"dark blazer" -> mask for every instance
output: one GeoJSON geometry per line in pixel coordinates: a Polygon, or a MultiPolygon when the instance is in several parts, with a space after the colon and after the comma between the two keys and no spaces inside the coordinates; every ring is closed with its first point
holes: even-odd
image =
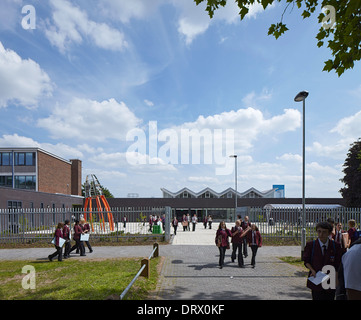
{"type": "Polygon", "coordinates": [[[70,234],[70,230],[69,226],[65,224],[63,228],[63,238],[67,240],[71,239],[70,238],[69,236],[70,234]]]}
{"type": "Polygon", "coordinates": [[[90,227],[88,223],[87,223],[83,225],[83,230],[86,231],[90,232],[90,227]]]}
{"type": "MultiPolygon", "coordinates": [[[[241,243],[242,237],[241,239],[241,235],[242,235],[244,231],[243,231],[242,227],[239,227],[239,231],[241,231],[233,236],[232,237],[232,243],[236,244],[241,243]]],[[[231,234],[235,233],[237,231],[237,227],[235,226],[231,228],[231,234]]]]}
{"type": "MultiPolygon", "coordinates": [[[[255,235],[256,245],[257,243],[258,247],[261,247],[262,245],[262,237],[259,231],[255,231],[255,235]]],[[[249,230],[251,231],[248,231],[247,236],[247,241],[249,244],[250,247],[252,244],[252,234],[253,230],[249,230]]]]}
{"type": "Polygon", "coordinates": [[[58,248],[59,246],[59,238],[63,238],[63,234],[62,229],[58,229],[58,227],[55,232],[55,244],[58,248]]]}
{"type": "MultiPolygon", "coordinates": [[[[307,242],[304,250],[303,257],[304,264],[310,263],[313,269],[317,272],[322,270],[325,265],[331,265],[335,267],[336,272],[338,271],[341,261],[342,254],[342,250],[340,244],[339,244],[333,240],[329,240],[328,247],[324,256],[322,254],[322,249],[317,238],[314,243],[313,256],[313,259],[312,256],[313,241],[307,242]]],[[[323,290],[322,284],[317,286],[308,280],[307,281],[307,287],[312,290],[319,291],[323,290]]],[[[309,276],[311,275],[311,271],[309,271],[309,276]]]]}
{"type": "Polygon", "coordinates": [[[223,247],[227,247],[228,245],[228,237],[232,237],[231,231],[229,229],[221,230],[223,229],[218,229],[216,235],[216,243],[217,245],[217,240],[218,236],[221,236],[222,238],[221,246],[223,247]]]}
{"type": "Polygon", "coordinates": [[[75,226],[74,224],[74,240],[79,240],[80,238],[81,233],[82,235],[83,230],[81,226],[76,224],[75,226]]]}

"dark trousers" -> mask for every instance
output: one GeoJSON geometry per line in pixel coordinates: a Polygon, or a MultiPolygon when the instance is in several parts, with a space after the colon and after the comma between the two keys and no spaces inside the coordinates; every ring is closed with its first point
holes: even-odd
{"type": "Polygon", "coordinates": [[[312,299],[315,300],[334,300],[335,298],[335,290],[324,290],[318,291],[312,290],[312,299]]]}
{"type": "Polygon", "coordinates": [[[196,225],[197,224],[192,222],[193,227],[192,230],[193,231],[195,231],[196,225]]]}
{"type": "Polygon", "coordinates": [[[238,251],[238,264],[239,266],[243,266],[244,264],[244,262],[242,254],[242,243],[240,242],[238,243],[232,243],[232,253],[231,258],[233,263],[234,262],[236,258],[237,254],[237,249],[238,251]]]}
{"type": "Polygon", "coordinates": [[[80,255],[84,255],[85,254],[85,250],[84,245],[82,241],[79,240],[81,239],[74,239],[76,243],[71,249],[69,253],[76,249],[79,249],[80,251],[80,255]]]}
{"type": "Polygon", "coordinates": [[[255,266],[255,260],[258,248],[258,245],[251,245],[252,254],[251,265],[254,266],[255,266]]]}
{"type": "Polygon", "coordinates": [[[71,241],[69,240],[67,240],[65,244],[64,255],[64,257],[68,257],[71,249],[71,241]]]}
{"type": "Polygon", "coordinates": [[[58,256],[58,261],[62,261],[62,247],[55,246],[56,250],[53,254],[49,255],[49,259],[51,260],[57,256],[58,256]]]}
{"type": "Polygon", "coordinates": [[[176,235],[177,227],[178,226],[173,226],[174,228],[174,235],[176,235]]]}
{"type": "Polygon", "coordinates": [[[244,257],[247,257],[248,256],[247,247],[247,241],[246,237],[243,237],[241,241],[243,248],[243,253],[244,257]]]}
{"type": "Polygon", "coordinates": [[[227,247],[219,247],[220,256],[219,259],[219,266],[223,266],[225,257],[225,255],[227,247]]]}
{"type": "MultiPolygon", "coordinates": [[[[91,253],[93,251],[89,241],[85,241],[88,248],[91,253]]],[[[85,251],[85,246],[84,248],[84,253],[85,251]]]]}

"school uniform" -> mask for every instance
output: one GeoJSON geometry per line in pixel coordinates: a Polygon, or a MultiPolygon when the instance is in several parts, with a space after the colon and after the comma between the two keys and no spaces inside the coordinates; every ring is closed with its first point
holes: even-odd
{"type": "Polygon", "coordinates": [[[232,238],[232,252],[231,259],[233,263],[236,259],[237,253],[238,250],[238,264],[241,268],[242,267],[244,266],[244,262],[242,252],[243,237],[240,236],[242,236],[244,232],[242,228],[240,227],[235,226],[231,228],[232,238]],[[232,234],[237,233],[234,235],[232,234]],[[235,232],[239,231],[238,232],[238,233],[235,232]]]}
{"type": "MultiPolygon", "coordinates": [[[[84,233],[86,230],[89,235],[90,231],[90,226],[87,222],[86,224],[84,224],[83,229],[84,233]]],[[[86,244],[88,248],[90,253],[94,252],[93,251],[89,241],[85,241],[86,244]]]]}
{"type": "Polygon", "coordinates": [[[63,228],[63,238],[66,240],[65,245],[64,254],[64,258],[68,258],[69,257],[69,253],[71,249],[71,231],[68,225],[66,223],[63,228]]]}
{"type": "Polygon", "coordinates": [[[220,237],[221,239],[221,243],[219,247],[220,256],[219,259],[219,265],[222,269],[224,263],[225,255],[226,251],[229,246],[228,237],[232,237],[231,231],[228,229],[218,229],[216,234],[216,238],[215,240],[217,245],[218,238],[220,237]]]}
{"type": "Polygon", "coordinates": [[[251,264],[254,268],[255,266],[255,260],[258,249],[258,248],[262,246],[262,237],[259,231],[251,230],[247,233],[247,242],[248,242],[252,252],[251,264]]]}
{"type": "Polygon", "coordinates": [[[63,238],[63,233],[62,229],[58,229],[58,227],[55,232],[55,244],[56,251],[52,254],[48,256],[48,258],[51,262],[54,257],[58,256],[58,261],[62,261],[62,247],[59,246],[59,238],[63,238]]]}
{"type": "MultiPolygon", "coordinates": [[[[325,265],[330,265],[334,266],[336,273],[338,270],[341,262],[342,250],[340,244],[332,240],[328,239],[325,245],[318,239],[313,241],[307,242],[304,250],[303,259],[305,266],[308,262],[316,272],[321,271],[325,265]]],[[[313,284],[310,280],[307,280],[307,287],[312,290],[312,296],[313,300],[334,300],[335,296],[335,289],[328,289],[326,290],[322,288],[322,284],[317,285],[313,284]]],[[[309,271],[309,276],[311,276],[311,271],[309,271]]]]}
{"type": "Polygon", "coordinates": [[[342,254],[346,253],[347,249],[346,247],[345,249],[344,243],[342,239],[342,233],[346,233],[346,231],[342,230],[338,231],[337,229],[335,232],[336,233],[332,235],[332,240],[336,241],[335,242],[340,244],[342,250],[342,254]]]}
{"type": "Polygon", "coordinates": [[[353,228],[350,228],[347,232],[349,236],[349,238],[351,241],[350,246],[357,240],[356,237],[356,233],[357,231],[355,227],[351,227],[353,228]]]}
{"type": "Polygon", "coordinates": [[[174,229],[174,235],[176,235],[176,233],[178,225],[178,220],[177,219],[173,219],[172,221],[172,225],[174,229]]]}
{"type": "Polygon", "coordinates": [[[73,237],[76,243],[71,249],[69,253],[76,249],[79,249],[80,251],[80,256],[85,256],[85,250],[84,245],[82,241],[80,241],[80,237],[83,232],[83,231],[82,227],[78,224],[75,224],[74,227],[74,237],[73,237]]]}
{"type": "MultiPolygon", "coordinates": [[[[245,236],[242,240],[243,254],[245,258],[248,256],[247,245],[247,239],[245,236]]],[[[249,221],[245,222],[247,221],[242,221],[241,224],[242,229],[245,230],[249,227],[251,227],[251,223],[249,221]]]]}

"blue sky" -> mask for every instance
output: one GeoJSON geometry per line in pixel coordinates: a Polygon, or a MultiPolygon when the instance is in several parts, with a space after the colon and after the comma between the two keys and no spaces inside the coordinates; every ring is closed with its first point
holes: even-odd
{"type": "Polygon", "coordinates": [[[228,158],[226,141],[238,156],[238,190],[243,191],[253,187],[261,191],[271,189],[273,184],[285,184],[286,197],[301,197],[302,167],[302,104],[292,101],[301,89],[311,92],[306,101],[306,197],[340,197],[342,167],[350,144],[361,136],[361,92],[360,63],[340,77],[333,73],[322,72],[323,62],[331,57],[327,47],[318,48],[315,37],[320,27],[316,15],[303,21],[300,8],[286,11],[283,20],[290,30],[277,40],[267,34],[270,25],[279,21],[285,6],[281,3],[264,10],[260,7],[252,7],[250,17],[240,22],[235,4],[231,1],[210,20],[203,4],[197,7],[192,0],[99,0],[48,0],[2,0],[0,7],[0,147],[40,147],[67,159],[78,158],[83,161],[83,179],[92,172],[116,197],[126,197],[128,193],[138,193],[140,197],[161,197],[160,187],[174,192],[186,186],[197,192],[208,186],[219,192],[234,185],[233,159],[228,158]],[[199,164],[192,158],[197,151],[189,151],[189,163],[182,162],[182,130],[207,131],[212,141],[191,142],[201,156],[199,164]],[[36,12],[35,29],[24,29],[21,23],[26,14],[21,13],[24,5],[32,5],[36,12]],[[224,162],[233,169],[221,174],[216,170],[224,165],[216,161],[216,150],[220,150],[224,162]],[[171,132],[177,140],[161,141],[161,133],[171,132]],[[146,148],[136,148],[139,137],[145,137],[146,148]],[[158,140],[155,150],[148,146],[155,134],[158,140]],[[233,133],[233,141],[225,139],[226,129],[233,133]],[[149,123],[157,123],[157,132],[149,131],[149,123]],[[211,159],[207,162],[203,153],[210,150],[211,159]],[[133,133],[142,133],[136,140],[133,133]],[[176,146],[178,154],[172,154],[176,146]]]}

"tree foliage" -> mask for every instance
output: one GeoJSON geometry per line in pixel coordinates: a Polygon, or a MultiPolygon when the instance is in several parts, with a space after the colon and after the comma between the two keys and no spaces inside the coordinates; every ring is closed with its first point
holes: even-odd
{"type": "MultiPolygon", "coordinates": [[[[326,61],[323,70],[329,72],[333,70],[340,76],[348,69],[352,69],[355,62],[361,60],[361,0],[259,0],[235,0],[240,10],[239,13],[241,21],[245,18],[249,12],[249,7],[257,3],[262,5],[264,9],[273,4],[279,2],[285,2],[285,8],[279,22],[271,25],[267,35],[272,35],[277,39],[289,29],[283,21],[284,13],[296,6],[303,11],[301,15],[305,19],[310,17],[314,14],[321,3],[321,8],[325,8],[331,5],[335,10],[335,23],[331,26],[332,22],[326,27],[322,24],[316,36],[318,48],[324,46],[326,41],[328,41],[327,47],[330,49],[332,57],[326,61]]],[[[197,5],[205,1],[207,2],[206,10],[212,19],[215,12],[220,6],[225,6],[228,0],[194,0],[197,5]]],[[[318,22],[323,23],[328,19],[329,11],[321,12],[318,16],[318,22]]]]}
{"type": "Polygon", "coordinates": [[[345,175],[343,179],[339,180],[344,183],[345,187],[339,190],[345,200],[348,207],[361,207],[361,140],[359,139],[351,145],[347,157],[343,166],[344,167],[343,172],[345,175]]]}

